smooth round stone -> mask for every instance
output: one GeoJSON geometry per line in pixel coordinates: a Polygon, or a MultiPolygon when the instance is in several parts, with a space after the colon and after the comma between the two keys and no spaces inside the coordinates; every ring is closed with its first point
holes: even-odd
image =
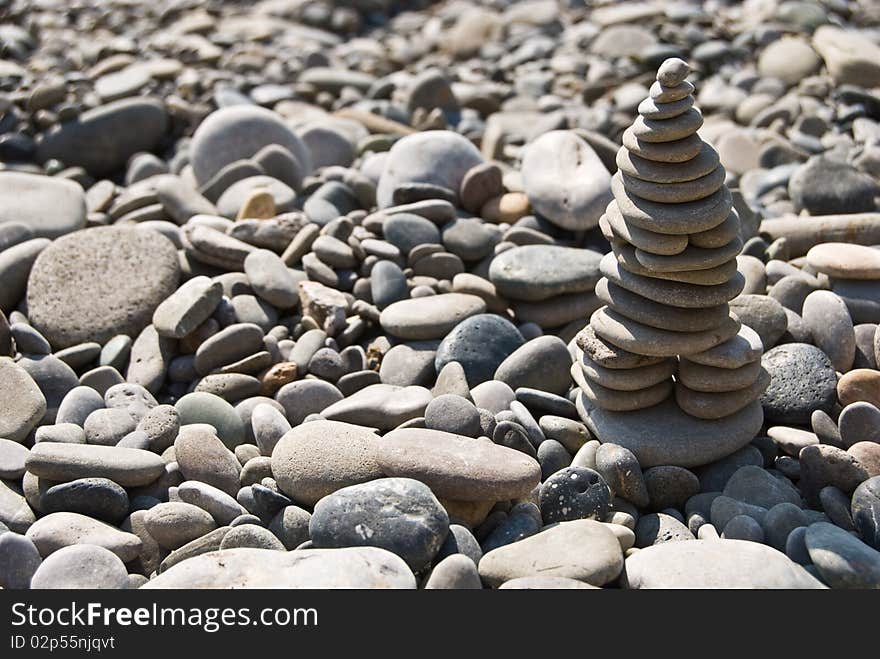
{"type": "Polygon", "coordinates": [[[428,405],[425,411],[425,427],[432,430],[436,430],[469,437],[477,437],[481,432],[481,420],[479,411],[469,400],[453,394],[446,394],[435,397],[428,405]]]}
{"type": "Polygon", "coordinates": [[[536,302],[561,294],[591,291],[600,277],[599,266],[602,256],[598,253],[590,250],[570,248],[551,245],[527,245],[507,250],[493,259],[489,271],[489,278],[501,295],[517,300],[536,302]]]}
{"type": "Polygon", "coordinates": [[[72,389],[65,395],[59,407],[55,420],[57,424],[71,423],[82,427],[89,415],[94,411],[105,407],[103,396],[90,386],[80,386],[72,389]]]}
{"type": "Polygon", "coordinates": [[[285,547],[282,543],[272,532],[265,528],[256,524],[245,524],[247,523],[234,526],[229,532],[225,534],[221,542],[220,549],[225,550],[242,547],[247,547],[279,551],[285,551],[285,547]]]}
{"type": "Polygon", "coordinates": [[[244,270],[256,294],[279,309],[286,309],[296,306],[299,301],[299,294],[297,282],[284,263],[277,254],[269,250],[261,249],[253,252],[246,257],[244,263],[244,270]]]}
{"type": "Polygon", "coordinates": [[[410,293],[407,286],[406,277],[400,267],[396,263],[386,260],[381,260],[375,264],[370,272],[370,291],[373,304],[382,311],[392,304],[407,299],[410,293]]]}
{"type": "Polygon", "coordinates": [[[849,404],[841,411],[838,421],[840,436],[844,446],[849,447],[856,443],[866,441],[880,444],[880,410],[873,404],[861,401],[849,404]]]}
{"type": "Polygon", "coordinates": [[[500,381],[494,380],[490,380],[473,387],[470,392],[474,403],[478,408],[487,410],[494,415],[504,410],[507,410],[510,404],[516,399],[515,392],[506,384],[500,381]]]}
{"type": "Polygon", "coordinates": [[[678,509],[683,509],[686,501],[692,496],[699,492],[700,487],[698,478],[690,471],[681,467],[667,465],[651,467],[644,472],[644,480],[650,501],[650,505],[653,510],[678,509]]]}
{"type": "Polygon", "coordinates": [[[118,529],[110,525],[77,513],[67,512],[55,512],[42,517],[28,529],[26,535],[35,545],[44,558],[65,547],[73,545],[96,545],[109,550],[124,562],[128,562],[137,557],[142,548],[142,542],[138,536],[118,529]]]}
{"type": "Polygon", "coordinates": [[[428,565],[438,552],[448,532],[449,518],[445,509],[426,485],[410,478],[381,478],[370,482],[342,488],[323,498],[316,505],[308,527],[314,548],[334,548],[356,546],[371,546],[389,550],[404,559],[415,573],[428,565]]]}
{"type": "Polygon", "coordinates": [[[381,430],[389,430],[407,421],[423,416],[426,407],[433,397],[428,389],[418,386],[401,387],[387,384],[374,384],[361,389],[350,396],[327,407],[321,412],[321,416],[330,420],[360,425],[381,430]]]}
{"type": "Polygon", "coordinates": [[[851,509],[853,524],[865,542],[876,549],[880,549],[880,476],[873,476],[859,485],[853,493],[851,504],[851,509]]]}
{"type": "Polygon", "coordinates": [[[865,588],[876,589],[880,586],[880,553],[838,527],[824,522],[818,522],[807,527],[805,538],[806,546],[811,559],[825,582],[833,589],[861,589],[865,588]]]}
{"type": "Polygon", "coordinates": [[[665,588],[697,588],[706,589],[729,588],[782,588],[786,589],[823,588],[822,584],[799,565],[777,550],[757,543],[740,540],[693,540],[695,541],[663,543],[649,547],[629,556],[626,561],[624,587],[632,589],[665,588]]]}
{"type": "Polygon", "coordinates": [[[308,549],[286,552],[253,548],[236,548],[205,553],[177,563],[143,586],[147,589],[247,588],[381,588],[416,589],[416,581],[411,570],[402,559],[389,551],[373,547],[352,547],[339,549],[308,549]]]}
{"type": "Polygon", "coordinates": [[[604,520],[611,508],[612,495],[608,485],[599,473],[591,469],[575,466],[562,469],[554,473],[542,483],[539,494],[539,504],[542,518],[545,524],[582,519],[604,520]]]}
{"type": "Polygon", "coordinates": [[[782,305],[774,299],[764,295],[756,294],[742,294],[729,302],[731,311],[736,314],[740,321],[754,330],[758,334],[765,349],[770,349],[778,342],[788,328],[788,318],[782,305]]]}
{"type": "Polygon", "coordinates": [[[427,244],[438,244],[442,241],[440,231],[435,223],[419,215],[412,213],[396,213],[384,221],[382,225],[382,232],[385,239],[400,250],[402,254],[407,254],[416,246],[427,244]]]}
{"type": "Polygon", "coordinates": [[[466,173],[473,167],[482,163],[483,159],[478,150],[468,139],[451,131],[429,130],[405,136],[394,143],[384,162],[384,167],[379,179],[377,190],[377,200],[379,208],[388,208],[394,204],[393,195],[396,188],[407,183],[424,183],[440,186],[457,192],[466,173]]]}
{"type": "Polygon", "coordinates": [[[208,512],[219,526],[227,525],[238,516],[246,513],[245,509],[230,495],[209,484],[197,481],[186,481],[177,486],[177,495],[182,502],[194,505],[208,512]]]}
{"type": "Polygon", "coordinates": [[[284,408],[286,417],[293,427],[298,426],[309,414],[321,413],[343,399],[343,394],[331,383],[318,380],[303,380],[283,385],[276,394],[275,398],[284,408]]]}
{"type": "Polygon", "coordinates": [[[797,490],[780,479],[775,477],[759,466],[748,465],[742,467],[733,474],[726,484],[723,492],[724,496],[753,505],[769,509],[781,503],[788,503],[801,507],[801,498],[797,490]]]}
{"type": "Polygon", "coordinates": [[[104,547],[87,544],[78,544],[61,548],[43,561],[34,573],[29,586],[33,589],[71,590],[78,589],[114,589],[121,590],[129,588],[129,575],[124,564],[117,555],[104,547]]]}
{"type": "Polygon", "coordinates": [[[880,250],[875,248],[862,245],[846,243],[822,243],[811,248],[806,254],[807,262],[814,270],[824,273],[833,278],[867,280],[880,280],[880,250]]]}
{"type": "Polygon", "coordinates": [[[30,238],[56,238],[84,227],[86,215],[86,198],[81,186],[64,178],[38,175],[23,172],[3,171],[0,175],[0,225],[9,222],[21,223],[30,229],[30,238]]]}
{"type": "Polygon", "coordinates": [[[467,318],[484,312],[486,308],[485,302],[478,296],[459,293],[447,293],[423,298],[413,298],[395,302],[384,309],[380,317],[380,324],[385,331],[398,338],[410,340],[419,340],[443,338],[460,323],[467,318]]]}
{"type": "Polygon", "coordinates": [[[467,218],[457,218],[442,228],[442,244],[451,253],[468,262],[477,261],[487,256],[491,253],[494,246],[500,239],[499,233],[493,229],[492,225],[488,225],[477,219],[467,218]]]}
{"type": "Polygon", "coordinates": [[[462,590],[467,589],[479,590],[483,588],[475,562],[465,555],[451,555],[436,563],[424,585],[425,590],[436,589],[462,590]]]}
{"type": "Polygon", "coordinates": [[[836,400],[837,377],[834,368],[825,353],[812,345],[795,343],[775,347],[762,356],[761,364],[771,377],[770,385],[761,396],[761,404],[769,422],[785,424],[808,425],[813,411],[819,409],[830,413],[836,400]]]}
{"type": "Polygon", "coordinates": [[[436,355],[437,341],[416,341],[395,346],[384,355],[378,376],[382,383],[404,387],[413,385],[422,386],[428,386],[434,381],[436,373],[434,363],[436,355]]]}
{"type": "Polygon", "coordinates": [[[245,430],[243,422],[231,404],[218,396],[205,392],[195,392],[183,396],[174,406],[180,418],[180,425],[205,423],[214,427],[220,440],[229,448],[233,448],[245,441],[245,430]]]}
{"type": "Polygon", "coordinates": [[[150,323],[155,308],[176,289],[179,275],[178,259],[173,244],[164,237],[126,227],[99,227],[73,233],[58,239],[41,253],[34,265],[28,283],[27,303],[31,322],[56,349],[91,341],[105,342],[120,333],[134,336],[150,323]]]}
{"type": "Polygon", "coordinates": [[[376,460],[376,454],[379,438],[366,428],[335,421],[313,421],[293,428],[280,439],[272,454],[272,473],[282,491],[296,501],[311,507],[325,496],[341,488],[379,478],[384,475],[376,460]]]}
{"type": "Polygon", "coordinates": [[[85,169],[94,177],[109,176],[124,168],[130,156],[140,152],[151,152],[165,134],[169,124],[169,117],[162,100],[146,97],[119,100],[86,111],[74,121],[61,123],[58,127],[44,135],[37,148],[36,158],[41,164],[51,159],[57,159],[69,167],[79,166],[85,169]]]}
{"type": "Polygon", "coordinates": [[[129,499],[124,489],[113,481],[105,478],[85,478],[59,484],[49,488],[41,497],[41,505],[44,513],[61,512],[74,512],[112,523],[118,523],[129,513],[129,499]]]}
{"type": "Polygon", "coordinates": [[[818,155],[812,157],[792,174],[788,183],[789,197],[794,204],[796,211],[806,210],[812,215],[852,214],[875,211],[874,199],[878,190],[877,181],[871,176],[861,171],[850,164],[824,155],[818,155]]]}
{"type": "Polygon", "coordinates": [[[448,362],[457,361],[462,365],[468,382],[472,387],[492,379],[494,374],[503,361],[524,343],[523,337],[513,324],[497,315],[489,314],[479,314],[470,317],[456,325],[445,337],[438,348],[435,364],[438,373],[448,362]]]}
{"type": "Polygon", "coordinates": [[[855,402],[864,401],[880,407],[880,372],[870,369],[856,369],[844,375],[838,383],[837,389],[838,399],[842,405],[847,405],[855,402]]]}
{"type": "Polygon", "coordinates": [[[528,144],[524,151],[521,171],[524,189],[533,208],[551,223],[569,230],[585,230],[596,226],[606,206],[611,199],[610,185],[611,175],[599,157],[588,143],[572,131],[557,130],[545,133],[528,144]]]}
{"type": "Polygon", "coordinates": [[[31,450],[27,462],[27,470],[38,477],[53,481],[65,482],[83,478],[107,478],[124,487],[132,487],[146,485],[154,481],[163,473],[165,465],[160,456],[145,450],[110,446],[97,446],[85,444],[51,443],[37,443],[31,450]]]}
{"type": "Polygon", "coordinates": [[[209,512],[191,504],[180,502],[170,502],[160,504],[148,510],[144,520],[145,528],[152,538],[163,548],[169,550],[174,550],[210,532],[217,527],[209,512]]]}
{"type": "Polygon", "coordinates": [[[854,360],[856,347],[853,322],[845,302],[837,295],[830,291],[819,290],[809,294],[804,301],[802,317],[813,338],[813,342],[829,357],[836,371],[845,372],[851,368],[854,360]]]}
{"type": "Polygon", "coordinates": [[[695,467],[713,462],[734,452],[751,441],[759,431],[764,419],[759,402],[753,402],[735,413],[721,419],[709,420],[695,418],[685,413],[672,401],[668,400],[650,408],[624,413],[604,410],[591,406],[579,395],[578,410],[581,418],[593,434],[601,441],[621,445],[634,453],[643,468],[659,465],[672,465],[684,467],[695,467]]]}
{"type": "Polygon", "coordinates": [[[536,461],[521,452],[488,442],[434,430],[409,428],[392,431],[383,437],[377,448],[376,459],[382,471],[387,475],[411,478],[424,482],[441,498],[466,501],[496,501],[525,497],[540,482],[540,467],[536,461]]]}
{"type": "Polygon", "coordinates": [[[505,359],[499,366],[494,375],[494,379],[504,382],[514,389],[525,387],[562,395],[566,393],[571,383],[567,373],[571,360],[566,343],[556,336],[541,336],[525,343],[505,359]]]}
{"type": "Polygon", "coordinates": [[[214,428],[205,424],[183,426],[174,442],[174,454],[180,472],[185,480],[194,480],[209,484],[232,496],[239,492],[241,466],[235,456],[214,433],[214,428]]]}
{"type": "Polygon", "coordinates": [[[815,496],[825,485],[832,485],[846,493],[853,492],[857,486],[867,479],[871,475],[854,454],[833,446],[818,444],[812,444],[803,448],[799,454],[801,469],[800,488],[810,500],[815,500],[815,496]]]}
{"type": "Polygon", "coordinates": [[[795,85],[803,79],[813,74],[820,68],[822,61],[807,41],[796,37],[783,37],[769,44],[761,53],[758,59],[758,72],[765,77],[777,78],[788,85],[795,85]]]}
{"type": "Polygon", "coordinates": [[[616,536],[605,524],[592,520],[575,520],[557,524],[529,537],[498,548],[485,554],[479,563],[479,572],[483,582],[492,587],[499,587],[502,583],[521,577],[563,577],[570,578],[596,586],[601,586],[617,578],[623,568],[623,554],[616,536]]]}
{"type": "Polygon", "coordinates": [[[15,590],[23,590],[30,587],[32,576],[41,564],[41,558],[37,549],[31,541],[21,534],[10,532],[0,532],[0,584],[4,589],[15,590]]]}
{"type": "Polygon", "coordinates": [[[275,144],[284,148],[294,156],[304,173],[310,173],[313,167],[308,147],[284,122],[279,115],[267,109],[249,105],[223,108],[212,113],[201,123],[193,136],[189,151],[193,172],[198,183],[204,185],[226,166],[236,161],[249,158],[268,145],[275,144]]]}
{"type": "Polygon", "coordinates": [[[47,400],[38,385],[26,370],[8,358],[0,358],[0,437],[18,442],[23,441],[34,427],[40,422],[47,410],[47,400]]]}
{"type": "Polygon", "coordinates": [[[567,577],[539,576],[523,577],[511,579],[501,584],[497,589],[509,589],[518,590],[522,589],[551,590],[576,589],[595,589],[598,587],[567,577]]]}
{"type": "Polygon", "coordinates": [[[624,447],[611,443],[605,443],[598,447],[595,456],[596,470],[608,484],[614,496],[623,498],[641,509],[649,504],[649,497],[641,468],[635,455],[624,447]]]}
{"type": "Polygon", "coordinates": [[[156,308],[152,317],[152,323],[159,335],[178,339],[189,335],[210,317],[219,304],[223,294],[222,284],[203,276],[197,276],[187,281],[156,308]]]}
{"type": "Polygon", "coordinates": [[[42,423],[54,423],[59,406],[68,392],[77,386],[78,380],[75,372],[66,364],[53,355],[32,355],[18,360],[18,365],[26,371],[45,397],[46,403],[46,411],[42,418],[42,423]]]}

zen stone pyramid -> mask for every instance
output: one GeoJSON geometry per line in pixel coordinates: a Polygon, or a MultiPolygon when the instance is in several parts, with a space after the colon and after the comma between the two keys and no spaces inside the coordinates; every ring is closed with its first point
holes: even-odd
{"type": "Polygon", "coordinates": [[[696,134],[703,122],[701,113],[694,107],[693,86],[686,78],[690,67],[680,59],[669,59],[661,65],[649,96],[639,105],[639,117],[624,134],[612,183],[613,198],[599,224],[614,250],[603,258],[596,294],[603,304],[576,339],[577,359],[571,371],[581,390],[577,401],[582,418],[601,441],[615,442],[632,450],[644,466],[663,464],[694,466],[717,460],[749,442],[760,429],[763,417],[758,398],[770,382],[761,365],[762,344],[758,335],[732,314],[727,303],[742,291],[745,279],[737,270],[736,257],[742,247],[738,219],[717,152],[696,134]]]}

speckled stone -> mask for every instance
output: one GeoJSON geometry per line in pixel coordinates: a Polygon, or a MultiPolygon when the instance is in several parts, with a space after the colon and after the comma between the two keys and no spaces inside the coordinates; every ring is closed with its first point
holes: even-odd
{"type": "Polygon", "coordinates": [[[89,341],[105,342],[118,334],[137,335],[151,320],[155,308],[176,289],[179,276],[178,258],[172,242],[163,237],[128,227],[99,227],[69,234],[60,238],[42,252],[35,263],[28,282],[27,303],[31,322],[49,341],[56,350],[89,341]]]}

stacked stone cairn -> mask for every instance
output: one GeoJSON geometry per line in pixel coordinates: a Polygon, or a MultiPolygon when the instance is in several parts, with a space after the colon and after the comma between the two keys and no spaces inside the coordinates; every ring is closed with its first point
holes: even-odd
{"type": "Polygon", "coordinates": [[[614,412],[629,412],[653,407],[673,395],[680,410],[697,419],[716,420],[737,413],[756,401],[770,381],[760,362],[763,347],[757,334],[732,314],[727,303],[743,290],[744,278],[737,270],[736,258],[742,247],[738,218],[717,152],[696,133],[704,121],[694,105],[694,85],[686,80],[690,67],[675,57],[662,63],[648,97],[639,106],[639,116],[623,136],[623,146],[617,154],[618,171],[612,179],[613,198],[599,224],[614,250],[601,261],[602,278],[596,286],[596,295],[605,305],[593,314],[589,325],[576,337],[576,361],[571,371],[585,397],[584,406],[614,412]]]}

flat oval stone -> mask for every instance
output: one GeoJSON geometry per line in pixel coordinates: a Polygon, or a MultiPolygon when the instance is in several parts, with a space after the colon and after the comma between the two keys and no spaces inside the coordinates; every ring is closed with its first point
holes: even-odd
{"type": "Polygon", "coordinates": [[[21,172],[3,171],[0,175],[0,224],[11,222],[21,223],[31,229],[31,237],[55,238],[85,227],[86,209],[85,193],[78,184],[59,177],[44,176],[21,172]]]}
{"type": "Polygon", "coordinates": [[[56,512],[44,516],[29,528],[26,535],[35,545],[44,558],[65,547],[81,544],[96,545],[109,550],[125,562],[131,561],[141,552],[142,540],[136,535],[122,531],[108,524],[77,513],[67,512],[56,512]]]}
{"type": "Polygon", "coordinates": [[[831,277],[845,279],[876,280],[880,279],[880,250],[863,245],[846,243],[822,243],[811,248],[806,255],[807,263],[818,272],[824,273],[831,277]]]}
{"type": "Polygon", "coordinates": [[[757,361],[762,355],[763,347],[760,337],[752,328],[743,324],[735,336],[728,340],[706,351],[688,354],[687,358],[691,361],[706,366],[728,369],[735,369],[757,361]]]}
{"type": "Polygon", "coordinates": [[[156,307],[176,289],[179,276],[178,254],[170,241],[155,234],[131,228],[114,226],[88,229],[61,237],[43,251],[35,262],[28,282],[27,301],[30,321],[49,341],[56,350],[89,341],[103,343],[119,334],[136,335],[149,324],[156,307]]]}
{"type": "Polygon", "coordinates": [[[742,290],[745,284],[744,278],[737,272],[726,283],[717,285],[703,285],[655,278],[629,272],[621,265],[613,252],[609,252],[603,258],[600,265],[601,273],[611,281],[625,289],[659,303],[682,308],[700,308],[721,305],[736,297],[742,290]]]}
{"type": "Polygon", "coordinates": [[[590,322],[596,333],[607,341],[628,351],[658,357],[669,357],[677,355],[689,355],[710,349],[735,337],[740,328],[740,323],[730,316],[719,326],[711,329],[695,332],[676,332],[650,327],[621,315],[608,307],[604,307],[593,314],[590,322]]]}
{"type": "Polygon", "coordinates": [[[376,460],[379,438],[367,428],[335,421],[313,421],[293,428],[281,438],[272,453],[272,473],[282,491],[296,501],[311,507],[324,497],[344,487],[380,478],[385,475],[376,460]]]}
{"type": "Polygon", "coordinates": [[[322,416],[329,420],[360,425],[381,430],[389,430],[411,419],[423,416],[425,410],[433,397],[429,389],[416,385],[401,387],[384,383],[367,386],[348,397],[332,404],[321,412],[322,416]]]}
{"type": "Polygon", "coordinates": [[[813,337],[813,343],[827,355],[836,371],[845,372],[851,369],[855,357],[856,345],[853,322],[844,300],[831,291],[819,290],[809,294],[804,301],[802,315],[803,321],[813,337]]]}
{"type": "Polygon", "coordinates": [[[0,438],[0,479],[7,480],[19,480],[26,471],[26,461],[29,454],[29,449],[23,445],[11,440],[0,438]]]}
{"type": "Polygon", "coordinates": [[[187,281],[155,308],[152,318],[152,323],[159,335],[179,339],[189,335],[213,313],[223,296],[222,283],[203,276],[197,276],[187,281]]]}
{"type": "Polygon", "coordinates": [[[667,204],[649,201],[630,194],[623,182],[621,173],[619,172],[612,177],[612,190],[621,214],[627,221],[641,228],[659,233],[680,234],[691,234],[710,230],[723,223],[729,215],[732,205],[732,197],[726,186],[722,186],[718,191],[700,200],[674,204],[667,204]]]}
{"type": "Polygon", "coordinates": [[[239,492],[241,466],[235,456],[214,433],[214,428],[205,424],[183,426],[174,442],[174,454],[180,472],[184,479],[199,481],[213,486],[233,497],[239,492]]]}
{"type": "Polygon", "coordinates": [[[42,496],[41,503],[44,512],[75,512],[111,523],[119,523],[129,513],[129,499],[125,490],[118,484],[106,478],[85,478],[62,483],[49,488],[42,496]]]}
{"type": "Polygon", "coordinates": [[[548,245],[528,245],[507,250],[493,259],[489,271],[489,277],[501,295],[517,300],[540,301],[564,293],[578,293],[592,290],[600,276],[599,269],[601,255],[595,251],[548,245]]]}
{"type": "Polygon", "coordinates": [[[833,588],[868,588],[875,589],[880,587],[880,552],[870,547],[837,526],[820,521],[807,527],[805,538],[806,546],[811,559],[824,580],[833,588]]]}
{"type": "Polygon", "coordinates": [[[94,177],[110,175],[123,168],[131,155],[152,150],[165,133],[169,123],[168,114],[161,100],[147,96],[116,101],[84,112],[76,121],[66,122],[44,136],[38,147],[36,157],[39,162],[57,158],[67,166],[82,166],[94,177]]]}
{"type": "Polygon", "coordinates": [[[763,422],[761,406],[756,400],[739,411],[724,418],[713,420],[698,419],[685,413],[670,399],[653,407],[625,413],[608,411],[592,406],[580,396],[577,402],[580,418],[600,441],[615,443],[628,449],[636,455],[643,468],[659,465],[670,465],[692,467],[708,464],[728,455],[748,444],[757,434],[763,422]]]}
{"type": "Polygon", "coordinates": [[[245,430],[243,422],[230,403],[218,396],[205,392],[194,392],[184,396],[174,405],[180,417],[180,425],[202,423],[209,424],[215,428],[220,439],[228,448],[233,448],[245,441],[245,430]]]}
{"type": "Polygon", "coordinates": [[[485,302],[478,296],[459,293],[447,293],[423,298],[413,298],[395,302],[384,309],[381,314],[380,321],[382,328],[390,334],[399,338],[413,340],[435,339],[444,337],[457,325],[465,319],[484,312],[486,308],[485,302]]]}
{"type": "Polygon", "coordinates": [[[617,538],[607,525],[594,520],[575,520],[560,523],[522,540],[498,548],[484,555],[478,567],[481,578],[488,586],[497,587],[507,581],[522,577],[567,577],[596,586],[601,586],[617,578],[623,568],[623,553],[617,538]]]}
{"type": "Polygon", "coordinates": [[[388,475],[411,478],[425,482],[439,497],[462,501],[505,500],[526,496],[540,481],[540,467],[536,461],[523,453],[488,442],[434,430],[409,428],[392,431],[383,437],[379,443],[376,458],[381,469],[388,475]]]}
{"type": "Polygon", "coordinates": [[[823,585],[801,566],[795,563],[782,553],[770,547],[746,540],[692,540],[694,541],[661,543],[641,550],[626,559],[624,587],[632,589],[665,588],[743,588],[822,589],[823,585]]]}
{"type": "Polygon", "coordinates": [[[124,487],[132,487],[146,485],[157,479],[164,472],[165,462],[156,454],[140,449],[82,444],[52,443],[44,443],[35,444],[31,450],[27,463],[27,470],[34,475],[48,480],[64,482],[82,478],[107,478],[124,487]]]}
{"type": "Polygon", "coordinates": [[[386,549],[403,558],[413,571],[417,572],[428,566],[440,549],[448,533],[449,516],[434,494],[424,483],[408,478],[381,478],[365,483],[344,487],[322,498],[316,505],[309,524],[312,546],[318,549],[359,546],[371,546],[386,549]]]}
{"type": "Polygon", "coordinates": [[[868,402],[860,401],[849,404],[841,411],[838,422],[841,440],[845,446],[849,447],[856,443],[864,441],[874,442],[880,444],[880,409],[868,402]]]}
{"type": "Polygon", "coordinates": [[[216,527],[214,520],[208,512],[194,505],[178,501],[159,504],[149,509],[144,518],[144,524],[148,533],[163,549],[174,550],[213,531],[216,527]]]}
{"type": "Polygon", "coordinates": [[[334,549],[306,549],[288,552],[254,548],[235,548],[210,552],[184,560],[167,569],[142,587],[146,589],[219,588],[384,588],[416,589],[415,577],[403,559],[386,550],[374,547],[357,547],[334,549]]]}
{"type": "Polygon", "coordinates": [[[2,532],[0,536],[0,586],[6,589],[15,590],[23,590],[30,587],[32,576],[41,564],[41,558],[35,545],[26,537],[18,533],[2,532]]]}
{"type": "Polygon", "coordinates": [[[688,309],[661,304],[623,288],[603,277],[596,285],[596,294],[599,299],[620,314],[648,326],[678,332],[695,332],[708,330],[723,324],[730,315],[730,307],[726,304],[696,309],[688,309]]]}

